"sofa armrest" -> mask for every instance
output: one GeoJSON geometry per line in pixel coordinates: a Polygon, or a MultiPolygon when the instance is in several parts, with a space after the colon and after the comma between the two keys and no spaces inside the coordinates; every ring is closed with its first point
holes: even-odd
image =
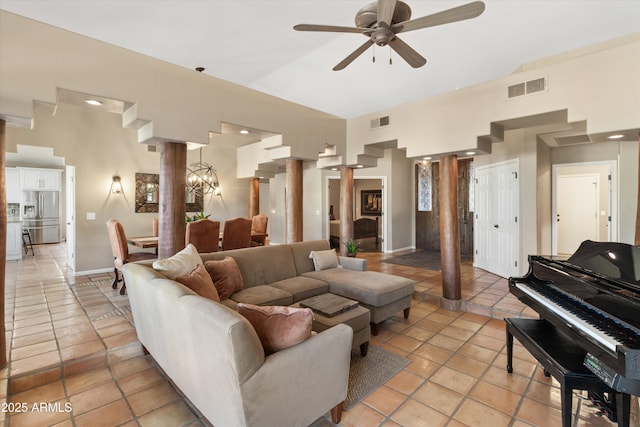
{"type": "Polygon", "coordinates": [[[345,400],[347,392],[353,331],[348,325],[340,324],[311,337],[299,344],[280,351],[266,357],[264,363],[253,376],[241,385],[247,425],[265,426],[308,425],[345,400]]]}
{"type": "Polygon", "coordinates": [[[352,270],[361,271],[367,271],[367,260],[362,258],[351,257],[339,256],[339,264],[344,268],[352,270]]]}

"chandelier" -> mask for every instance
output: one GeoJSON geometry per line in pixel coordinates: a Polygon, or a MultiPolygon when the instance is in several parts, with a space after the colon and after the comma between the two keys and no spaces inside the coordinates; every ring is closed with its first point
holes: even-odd
{"type": "Polygon", "coordinates": [[[186,188],[189,193],[196,193],[201,195],[208,194],[212,194],[218,196],[222,195],[217,174],[213,166],[202,161],[202,148],[200,148],[200,158],[199,162],[191,164],[187,166],[186,183],[186,188]]]}

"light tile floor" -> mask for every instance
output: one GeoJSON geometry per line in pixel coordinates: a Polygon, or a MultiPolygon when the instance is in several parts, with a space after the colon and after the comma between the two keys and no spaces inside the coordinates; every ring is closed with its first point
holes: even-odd
{"type": "MultiPolygon", "coordinates": [[[[186,426],[209,425],[172,386],[155,365],[152,357],[143,355],[135,333],[127,298],[110,288],[112,274],[73,278],[65,268],[65,244],[35,246],[37,255],[6,263],[5,318],[9,365],[0,372],[0,402],[6,418],[0,421],[5,426],[186,426]]],[[[440,272],[380,262],[389,255],[377,253],[361,253],[368,261],[369,269],[413,278],[418,284],[409,320],[404,320],[401,313],[385,322],[380,333],[372,342],[412,360],[406,368],[343,415],[341,426],[514,426],[560,426],[560,391],[556,381],[544,377],[541,367],[516,341],[514,374],[507,375],[503,317],[535,316],[534,312],[522,305],[509,293],[506,280],[466,264],[462,266],[464,313],[439,309],[437,302],[441,293],[440,272]]],[[[614,426],[575,394],[573,407],[578,416],[574,426],[614,426]]],[[[639,426],[638,399],[632,398],[632,425],[639,426]]],[[[325,418],[313,426],[332,425],[325,418]]]]}

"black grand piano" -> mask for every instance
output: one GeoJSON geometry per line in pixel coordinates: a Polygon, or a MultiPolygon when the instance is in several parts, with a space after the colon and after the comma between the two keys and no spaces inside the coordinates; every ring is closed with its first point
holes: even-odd
{"type": "MultiPolygon", "coordinates": [[[[597,391],[589,391],[589,396],[613,422],[618,418],[619,425],[629,425],[629,395],[640,395],[640,247],[621,243],[584,241],[573,255],[564,259],[557,257],[529,256],[529,272],[523,277],[509,277],[509,290],[520,300],[538,313],[541,320],[507,319],[508,353],[513,340],[512,331],[520,340],[530,342],[528,349],[541,361],[556,358],[555,364],[560,367],[559,376],[570,375],[580,384],[578,380],[601,383],[597,391]],[[579,367],[567,368],[561,364],[575,365],[576,359],[582,359],[579,367]]],[[[567,421],[563,390],[563,426],[567,421]]],[[[508,369],[511,373],[511,354],[508,354],[508,369]]],[[[570,423],[570,398],[568,421],[570,423]]],[[[577,385],[576,389],[588,389],[577,385]]]]}

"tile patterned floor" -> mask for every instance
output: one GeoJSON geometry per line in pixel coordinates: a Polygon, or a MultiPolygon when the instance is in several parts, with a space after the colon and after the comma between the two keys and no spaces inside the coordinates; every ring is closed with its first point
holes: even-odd
{"type": "MultiPolygon", "coordinates": [[[[9,350],[9,366],[0,372],[0,399],[5,417],[0,424],[12,427],[29,426],[209,426],[161,373],[150,356],[144,356],[136,337],[127,298],[112,290],[110,274],[70,278],[65,269],[65,245],[36,245],[36,255],[6,263],[5,320],[9,350]]],[[[409,358],[411,363],[388,382],[343,414],[341,426],[514,426],[560,426],[560,392],[557,382],[545,377],[537,362],[516,341],[514,374],[507,375],[503,317],[535,316],[509,293],[506,280],[466,264],[462,266],[464,312],[450,311],[437,307],[441,289],[439,272],[380,262],[389,255],[376,253],[361,253],[368,261],[369,269],[413,278],[418,283],[409,321],[400,314],[385,322],[379,335],[373,338],[373,343],[409,358]]],[[[613,426],[607,419],[600,417],[575,393],[576,426],[613,426]]],[[[632,422],[639,426],[638,399],[632,398],[632,422]]],[[[326,419],[320,419],[313,427],[333,425],[326,419]]]]}

